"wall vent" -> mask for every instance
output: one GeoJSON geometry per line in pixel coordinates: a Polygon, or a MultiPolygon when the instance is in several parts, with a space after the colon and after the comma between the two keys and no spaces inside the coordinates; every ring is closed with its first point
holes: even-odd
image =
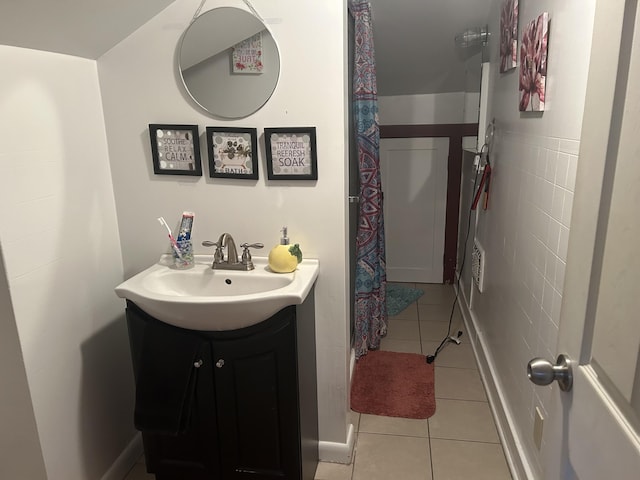
{"type": "Polygon", "coordinates": [[[483,291],[483,285],[485,257],[485,252],[477,239],[478,238],[474,238],[474,242],[472,254],[472,266],[471,264],[473,282],[480,293],[484,292],[483,291]]]}

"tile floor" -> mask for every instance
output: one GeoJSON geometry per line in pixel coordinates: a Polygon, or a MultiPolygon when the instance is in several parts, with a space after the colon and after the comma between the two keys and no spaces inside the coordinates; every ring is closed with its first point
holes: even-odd
{"type": "MultiPolygon", "coordinates": [[[[391,479],[414,480],[512,480],[510,475],[471,346],[465,330],[460,312],[456,307],[450,332],[455,335],[459,330],[463,331],[460,345],[448,344],[439,354],[435,362],[435,380],[436,414],[427,420],[414,420],[352,413],[352,422],[358,431],[354,461],[351,466],[320,462],[315,480],[387,480],[391,479]]],[[[390,317],[388,333],[381,343],[382,350],[427,354],[432,354],[446,335],[455,294],[451,286],[428,284],[406,284],[423,290],[425,294],[415,303],[396,316],[390,317]]]]}
{"type": "MultiPolygon", "coordinates": [[[[351,466],[320,462],[315,480],[387,480],[391,479],[414,480],[510,480],[511,478],[471,347],[465,331],[460,313],[456,308],[451,332],[463,331],[460,345],[450,344],[441,351],[435,363],[436,414],[427,420],[415,420],[369,415],[352,412],[352,422],[358,431],[354,459],[351,466]]],[[[388,332],[381,345],[382,350],[427,354],[432,354],[446,334],[454,296],[452,287],[432,284],[405,284],[424,290],[425,294],[420,299],[398,315],[390,318],[388,332]]],[[[152,480],[141,460],[132,469],[124,480],[152,480]]]]}

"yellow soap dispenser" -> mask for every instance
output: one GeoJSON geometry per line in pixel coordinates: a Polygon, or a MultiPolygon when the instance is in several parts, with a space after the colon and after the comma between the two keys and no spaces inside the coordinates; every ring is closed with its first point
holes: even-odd
{"type": "Polygon", "coordinates": [[[294,271],[302,260],[302,251],[301,253],[298,243],[291,246],[287,234],[287,227],[285,226],[281,229],[282,235],[280,243],[272,248],[268,257],[269,266],[272,271],[278,273],[289,273],[294,271]]]}

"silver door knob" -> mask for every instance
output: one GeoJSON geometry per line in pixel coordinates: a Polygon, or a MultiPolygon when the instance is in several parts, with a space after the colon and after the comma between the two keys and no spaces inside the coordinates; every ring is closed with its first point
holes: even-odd
{"type": "Polygon", "coordinates": [[[224,366],[225,362],[223,359],[219,359],[216,363],[216,367],[218,368],[222,368],[224,366]]]}
{"type": "Polygon", "coordinates": [[[194,366],[195,368],[199,368],[203,365],[203,361],[204,360],[200,359],[195,362],[194,361],[194,366]]]}
{"type": "Polygon", "coordinates": [[[530,361],[527,366],[527,374],[529,379],[536,385],[549,385],[555,380],[557,381],[561,390],[567,392],[571,390],[573,378],[571,363],[570,359],[566,355],[562,354],[558,356],[555,365],[545,359],[539,358],[535,358],[530,361]]]}

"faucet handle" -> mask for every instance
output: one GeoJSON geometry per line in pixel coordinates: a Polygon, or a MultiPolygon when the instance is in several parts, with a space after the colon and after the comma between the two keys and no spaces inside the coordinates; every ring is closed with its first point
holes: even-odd
{"type": "Polygon", "coordinates": [[[239,246],[245,250],[248,250],[249,248],[260,249],[264,247],[264,244],[262,243],[254,243],[252,244],[244,243],[239,246]]]}
{"type": "Polygon", "coordinates": [[[214,263],[221,263],[224,259],[224,254],[221,248],[220,249],[221,245],[220,241],[216,242],[208,241],[204,241],[203,240],[202,245],[206,247],[216,247],[216,249],[214,253],[214,263]]]}
{"type": "Polygon", "coordinates": [[[242,259],[241,263],[247,266],[247,270],[251,270],[254,268],[250,251],[248,250],[251,248],[260,249],[264,247],[264,244],[260,243],[254,243],[252,244],[244,243],[240,245],[243,250],[242,259]]]}

